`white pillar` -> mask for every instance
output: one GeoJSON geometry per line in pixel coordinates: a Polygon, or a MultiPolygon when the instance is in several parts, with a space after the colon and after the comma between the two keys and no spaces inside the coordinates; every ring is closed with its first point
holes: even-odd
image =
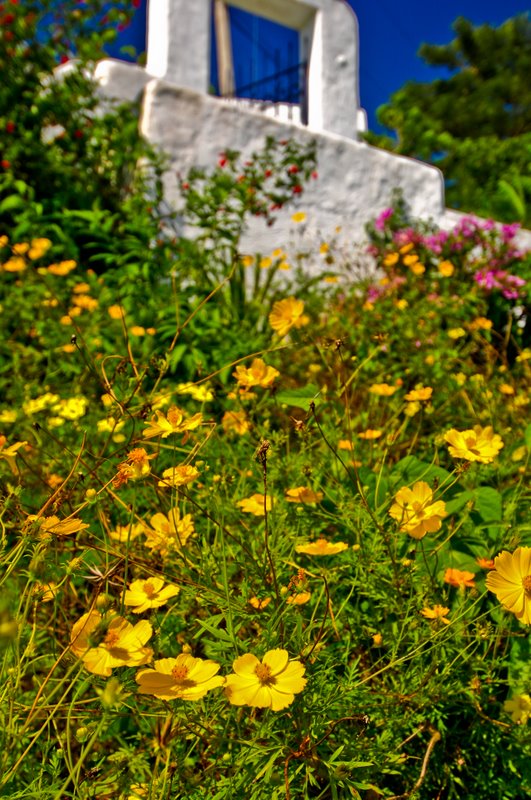
{"type": "Polygon", "coordinates": [[[147,53],[146,71],[154,77],[161,78],[176,85],[207,93],[210,86],[210,27],[211,5],[210,0],[148,0],[147,53]]]}

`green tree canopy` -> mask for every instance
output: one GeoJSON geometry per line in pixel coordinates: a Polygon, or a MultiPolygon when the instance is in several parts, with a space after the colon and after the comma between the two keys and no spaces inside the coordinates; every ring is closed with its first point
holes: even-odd
{"type": "Polygon", "coordinates": [[[506,221],[518,220],[529,225],[531,218],[531,22],[526,14],[508,20],[496,28],[486,24],[476,27],[460,16],[453,25],[457,37],[449,44],[441,46],[425,44],[419,50],[420,56],[430,65],[450,69],[450,76],[430,83],[408,82],[377,111],[380,123],[394,131],[396,138],[369,133],[367,138],[370,143],[435,164],[443,170],[447,185],[448,205],[483,215],[493,215],[506,221]]]}

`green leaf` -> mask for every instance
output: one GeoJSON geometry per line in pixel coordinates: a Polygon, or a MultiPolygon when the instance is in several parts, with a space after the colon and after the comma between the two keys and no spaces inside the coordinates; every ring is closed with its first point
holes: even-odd
{"type": "Polygon", "coordinates": [[[11,195],[3,199],[0,205],[0,212],[8,211],[23,207],[25,204],[25,200],[19,195],[11,195]]]}
{"type": "Polygon", "coordinates": [[[478,488],[475,492],[475,509],[479,514],[484,522],[489,522],[500,521],[502,518],[502,498],[499,492],[493,488],[484,486],[478,488]]]}
{"type": "Polygon", "coordinates": [[[414,483],[421,480],[426,482],[433,486],[434,481],[438,481],[439,487],[449,480],[451,476],[449,472],[443,468],[433,464],[422,461],[414,456],[406,456],[396,464],[391,476],[392,482],[404,485],[414,483]]]}
{"type": "Polygon", "coordinates": [[[281,403],[289,406],[293,406],[308,411],[310,407],[311,401],[316,402],[321,391],[314,384],[309,384],[304,387],[286,390],[280,392],[276,395],[276,399],[281,403]]]}
{"type": "Polygon", "coordinates": [[[446,511],[447,515],[453,514],[462,509],[464,505],[475,498],[475,494],[473,491],[467,490],[459,493],[456,497],[449,501],[445,503],[446,511]]]}

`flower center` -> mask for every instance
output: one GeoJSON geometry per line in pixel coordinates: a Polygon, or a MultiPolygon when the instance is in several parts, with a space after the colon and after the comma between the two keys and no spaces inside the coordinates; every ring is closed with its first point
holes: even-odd
{"type": "Polygon", "coordinates": [[[467,448],[470,452],[476,455],[479,455],[479,450],[477,447],[477,441],[475,437],[470,437],[465,440],[467,448]]]}
{"type": "Polygon", "coordinates": [[[176,684],[183,689],[187,689],[195,687],[198,682],[187,678],[188,674],[188,667],[184,665],[177,665],[172,670],[171,674],[176,684]]]}
{"type": "Polygon", "coordinates": [[[109,631],[106,635],[104,641],[105,646],[109,649],[115,646],[119,639],[119,634],[115,631],[109,631]]]}
{"type": "Polygon", "coordinates": [[[531,598],[531,574],[523,578],[522,584],[525,592],[527,596],[531,598]]]}
{"type": "Polygon", "coordinates": [[[143,590],[147,597],[152,598],[155,593],[155,589],[152,584],[148,581],[147,580],[144,584],[143,590]]]}
{"type": "Polygon", "coordinates": [[[258,664],[255,668],[255,672],[262,686],[267,686],[274,685],[276,681],[275,677],[271,674],[271,669],[268,665],[264,664],[258,664]]]}
{"type": "Polygon", "coordinates": [[[417,517],[421,518],[425,516],[425,513],[424,508],[422,503],[418,501],[414,501],[412,504],[412,508],[414,512],[417,517]]]}

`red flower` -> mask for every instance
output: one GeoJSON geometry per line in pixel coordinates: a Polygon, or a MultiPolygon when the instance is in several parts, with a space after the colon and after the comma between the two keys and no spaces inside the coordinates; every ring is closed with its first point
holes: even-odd
{"type": "Polygon", "coordinates": [[[296,184],[298,185],[293,186],[292,192],[294,193],[292,194],[298,194],[302,193],[303,189],[301,185],[300,184],[296,184]]]}
{"type": "Polygon", "coordinates": [[[6,13],[2,20],[2,24],[8,25],[12,23],[16,18],[14,14],[8,13],[7,15],[6,13]]]}
{"type": "Polygon", "coordinates": [[[226,154],[220,154],[220,156],[218,161],[218,165],[221,169],[222,168],[227,165],[227,159],[225,155],[226,154]]]}
{"type": "Polygon", "coordinates": [[[8,169],[12,166],[11,165],[10,161],[3,159],[0,163],[0,165],[2,168],[7,170],[8,169]]]}
{"type": "Polygon", "coordinates": [[[12,121],[8,121],[6,124],[6,132],[10,134],[14,132],[15,130],[15,123],[12,121]]]}
{"type": "Polygon", "coordinates": [[[271,177],[272,173],[272,170],[268,169],[266,169],[264,173],[264,177],[267,178],[271,177]]]}
{"type": "Polygon", "coordinates": [[[68,62],[69,61],[69,57],[67,55],[63,54],[64,55],[61,55],[59,60],[60,62],[60,64],[64,64],[68,62]]]}
{"type": "Polygon", "coordinates": [[[290,165],[288,169],[288,173],[290,174],[294,174],[298,173],[299,169],[296,165],[290,165]]]}
{"type": "Polygon", "coordinates": [[[83,137],[83,133],[81,130],[77,129],[76,129],[73,134],[75,138],[80,139],[83,137]]]}

